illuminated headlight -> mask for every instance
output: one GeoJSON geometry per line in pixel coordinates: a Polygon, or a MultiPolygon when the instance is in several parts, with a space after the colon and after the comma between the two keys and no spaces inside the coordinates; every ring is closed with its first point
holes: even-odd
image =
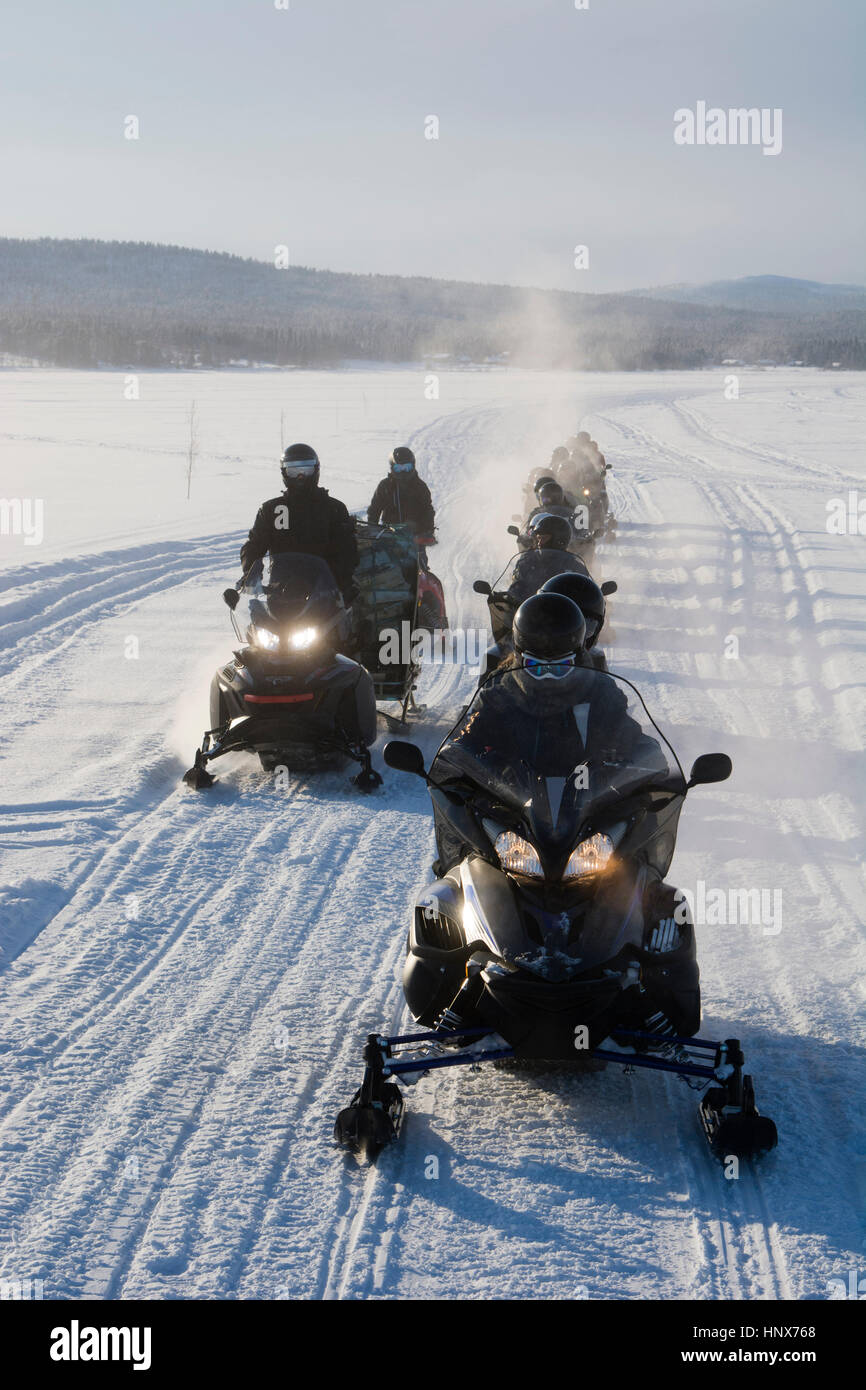
{"type": "Polygon", "coordinates": [[[305,650],[313,644],[317,637],[317,629],[313,627],[309,627],[292,632],[289,637],[289,646],[296,651],[305,650]]]}
{"type": "Polygon", "coordinates": [[[512,831],[503,831],[495,840],[494,846],[499,857],[502,868],[509,872],[529,877],[543,877],[543,871],[537,851],[531,844],[512,831]]]}
{"type": "Polygon", "coordinates": [[[596,833],[579,844],[573,851],[566,866],[563,877],[567,879],[581,878],[599,873],[606,868],[613,853],[613,843],[609,836],[601,833],[596,833]]]}
{"type": "Polygon", "coordinates": [[[263,648],[272,651],[277,649],[279,645],[279,635],[270,630],[263,628],[253,628],[256,644],[263,648]]]}

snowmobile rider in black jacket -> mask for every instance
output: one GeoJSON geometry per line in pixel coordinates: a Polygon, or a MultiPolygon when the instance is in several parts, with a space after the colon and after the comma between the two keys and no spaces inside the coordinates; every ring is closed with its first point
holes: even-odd
{"type": "Polygon", "coordinates": [[[574,504],[570,505],[564,491],[558,482],[548,480],[536,489],[539,504],[530,514],[526,522],[531,522],[537,514],[544,513],[562,516],[571,521],[574,513],[574,504]]]}
{"type": "MultiPolygon", "coordinates": [[[[633,767],[643,776],[648,768],[667,778],[669,766],[659,743],[629,714],[629,701],[613,677],[587,666],[584,656],[585,620],[577,604],[562,594],[542,592],[523,602],[514,617],[514,653],[483,683],[460,723],[442,745],[430,769],[431,778],[445,787],[462,785],[467,778],[483,782],[486,766],[495,784],[505,784],[514,775],[514,791],[524,793],[518,770],[527,761],[542,777],[567,777],[581,764],[587,765],[591,782],[607,783],[614,774],[623,786],[628,780],[628,768],[633,767]]],[[[441,820],[436,826],[438,858],[435,870],[440,876],[462,858],[467,849],[441,820]]]]}
{"type": "Polygon", "coordinates": [[[555,575],[568,571],[589,574],[583,561],[567,549],[574,535],[570,522],[564,517],[542,512],[533,517],[525,534],[528,545],[514,566],[508,593],[516,606],[537,592],[546,581],[555,575]]]}
{"type": "Polygon", "coordinates": [[[368,522],[372,524],[396,525],[409,524],[415,536],[432,540],[434,529],[435,513],[429,489],[417,473],[415,455],[409,447],[401,446],[393,450],[389,460],[390,472],[377,486],[368,509],[368,522]]]}
{"type": "Polygon", "coordinates": [[[267,500],[261,505],[240,555],[244,576],[268,554],[291,552],[315,555],[327,562],[348,605],[356,594],[353,575],[359,559],[353,520],[343,502],[329,496],[328,491],[318,486],[320,463],[315,450],[302,442],[285,448],[281,462],[281,471],[285,490],[280,496],[267,500]]]}

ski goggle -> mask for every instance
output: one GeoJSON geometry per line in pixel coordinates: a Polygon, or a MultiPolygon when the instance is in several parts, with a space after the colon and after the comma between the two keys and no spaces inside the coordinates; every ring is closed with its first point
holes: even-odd
{"type": "Polygon", "coordinates": [[[408,473],[414,471],[414,465],[409,463],[393,463],[391,466],[392,472],[399,473],[408,473]]]}
{"type": "Polygon", "coordinates": [[[281,463],[285,479],[298,480],[304,480],[313,478],[318,464],[316,460],[311,459],[281,463]]]}
{"type": "Polygon", "coordinates": [[[522,664],[527,673],[535,679],[563,679],[573,671],[577,662],[576,656],[570,655],[552,659],[545,659],[533,656],[529,654],[524,654],[522,664]]]}

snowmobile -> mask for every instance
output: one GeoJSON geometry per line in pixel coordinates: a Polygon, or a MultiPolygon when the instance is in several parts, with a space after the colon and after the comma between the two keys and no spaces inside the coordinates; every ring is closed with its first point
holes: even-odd
{"type": "Polygon", "coordinates": [[[232,661],[215,672],[210,688],[210,726],[183,781],[195,790],[212,786],[215,780],[207,765],[230,751],[256,752],[265,771],[280,766],[296,771],[338,766],[352,759],[362,766],[353,783],[364,792],[382,784],[381,775],[372,768],[370,750],[378,732],[374,679],[359,661],[344,653],[352,647],[352,619],[331,571],[324,559],[301,552],[273,555],[223,594],[239,644],[232,661]]]}
{"type": "Polygon", "coordinates": [[[401,708],[399,718],[380,711],[390,727],[406,728],[407,714],[421,712],[413,697],[421,669],[413,636],[420,631],[448,627],[442,584],[428,568],[423,545],[431,543],[429,538],[416,539],[410,526],[389,526],[357,520],[355,528],[360,561],[354,577],[360,592],[354,606],[357,655],[371,674],[377,701],[398,701],[401,708]]]}
{"type": "Polygon", "coordinates": [[[578,699],[554,718],[539,710],[543,695],[521,701],[514,671],[498,672],[479,690],[465,715],[440,748],[428,773],[417,746],[392,740],[383,751],[388,766],[426,778],[432,802],[437,845],[436,880],[421,891],[412,914],[403,975],[404,1000],[422,1031],[368,1036],[362,1085],[336,1119],[335,1142],[369,1161],[399,1135],[405,1111],[400,1086],[445,1067],[530,1059],[591,1065],[612,1064],[677,1074],[704,1092],[699,1119],[712,1152],[721,1159],[762,1155],[777,1145],[776,1125],[756,1109],[753,1084],[737,1039],[712,1040],[700,1037],[700,986],[693,926],[684,896],[663,880],[674,853],[677,826],[685,795],[694,787],[727,779],[732,761],[723,753],[701,755],[686,777],[673,750],[652,721],[637,690],[624,678],[589,670],[581,672],[578,699]]]}

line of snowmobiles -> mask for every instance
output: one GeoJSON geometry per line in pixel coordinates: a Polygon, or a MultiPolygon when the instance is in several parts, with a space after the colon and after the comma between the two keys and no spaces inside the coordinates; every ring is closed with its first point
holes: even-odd
{"type": "MultiPolygon", "coordinates": [[[[688,776],[633,685],[594,658],[571,663],[567,697],[556,696],[563,660],[542,661],[517,651],[511,629],[516,609],[507,592],[477,580],[475,590],[488,596],[494,639],[477,691],[427,768],[417,745],[392,739],[383,750],[387,766],[426,780],[432,805],[437,852],[433,882],[422,889],[412,911],[402,979],[405,1001],[420,1031],[367,1036],[362,1082],[335,1120],[334,1141],[362,1161],[371,1161],[401,1134],[406,1109],[400,1087],[449,1067],[542,1062],[594,1069],[611,1064],[675,1074],[702,1094],[697,1115],[711,1153],[722,1161],[758,1158],[778,1143],[774,1121],[759,1112],[739,1040],[699,1037],[701,1006],[694,926],[684,896],[666,882],[685,796],[695,787],[726,780],[733,769],[727,754],[710,752],[697,758],[688,776]]],[[[572,607],[567,585],[553,580],[546,588],[572,607]]]]}
{"type": "Polygon", "coordinates": [[[391,728],[405,728],[408,714],[420,711],[413,697],[420,671],[411,649],[404,661],[382,661],[382,633],[407,623],[412,630],[448,627],[442,584],[426,564],[426,546],[435,543],[433,537],[414,538],[410,528],[359,523],[355,525],[360,560],[355,575],[356,596],[348,608],[327,563],[317,556],[293,552],[269,556],[233,587],[223,591],[238,644],[230,661],[215,672],[210,687],[209,727],[182,781],[197,791],[212,786],[215,780],[208,765],[229,752],[254,752],[267,772],[281,766],[290,771],[321,770],[354,761],[361,766],[352,783],[361,791],[370,791],[382,784],[381,774],[372,767],[370,749],[376,737],[379,714],[391,728]],[[399,716],[380,709],[378,704],[398,702],[399,716]]]}

